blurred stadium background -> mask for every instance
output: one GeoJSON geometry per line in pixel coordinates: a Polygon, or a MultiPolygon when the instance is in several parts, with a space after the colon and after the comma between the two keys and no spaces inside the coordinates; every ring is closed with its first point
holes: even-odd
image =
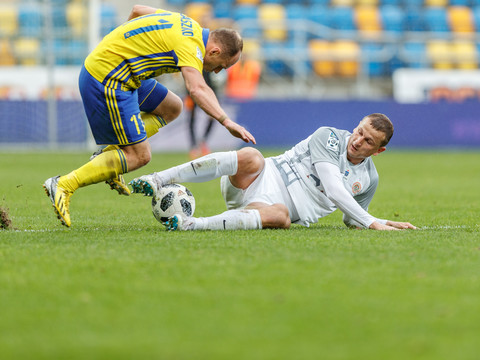
{"type": "MultiPolygon", "coordinates": [[[[212,0],[196,1],[174,0],[142,1],[70,0],[2,0],[0,7],[0,149],[64,148],[83,149],[94,148],[77,88],[79,67],[89,52],[105,34],[126,20],[133,5],[137,3],[184,12],[199,21],[209,19],[207,27],[228,26],[237,27],[245,39],[245,57],[259,64],[261,72],[256,89],[240,100],[227,92],[220,95],[221,101],[232,117],[252,130],[260,146],[282,147],[296,143],[319,126],[327,124],[351,129],[363,115],[374,112],[383,112],[390,116],[397,127],[392,146],[405,147],[480,148],[480,117],[479,113],[480,79],[478,60],[480,49],[480,0],[212,0]]],[[[181,118],[162,130],[165,136],[157,135],[153,142],[154,151],[188,150],[186,115],[181,118]]],[[[164,75],[159,80],[180,95],[186,94],[180,75],[164,75]]],[[[217,129],[212,140],[214,149],[239,145],[225,141],[221,127],[217,129]]],[[[219,74],[218,81],[225,83],[226,75],[219,74]]]]}

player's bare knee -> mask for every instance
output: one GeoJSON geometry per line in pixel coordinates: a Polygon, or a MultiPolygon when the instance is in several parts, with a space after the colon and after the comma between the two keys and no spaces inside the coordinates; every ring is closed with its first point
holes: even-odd
{"type": "Polygon", "coordinates": [[[170,91],[165,98],[157,107],[153,112],[153,114],[160,116],[168,123],[176,119],[180,115],[183,110],[183,102],[181,98],[177,95],[170,91]]]}
{"type": "Polygon", "coordinates": [[[172,94],[175,96],[175,100],[172,101],[170,106],[166,112],[164,116],[164,118],[167,123],[172,121],[179,117],[181,113],[183,110],[183,103],[181,99],[175,94],[172,94]]]}
{"type": "Polygon", "coordinates": [[[238,151],[237,150],[238,168],[239,173],[252,174],[257,174],[262,170],[264,166],[265,160],[262,154],[257,149],[250,147],[245,147],[238,151]]]}

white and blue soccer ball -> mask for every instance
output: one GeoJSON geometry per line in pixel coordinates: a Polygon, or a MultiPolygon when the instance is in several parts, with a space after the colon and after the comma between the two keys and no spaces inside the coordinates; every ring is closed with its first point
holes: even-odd
{"type": "Polygon", "coordinates": [[[167,184],[156,191],[156,192],[152,199],[152,211],[154,216],[159,222],[164,223],[168,220],[168,218],[178,213],[182,213],[188,216],[193,216],[195,209],[195,199],[192,193],[184,186],[180,184],[167,184]]]}

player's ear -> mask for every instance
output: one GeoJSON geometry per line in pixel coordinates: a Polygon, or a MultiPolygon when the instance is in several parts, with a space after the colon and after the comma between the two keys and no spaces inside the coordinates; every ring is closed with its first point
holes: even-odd
{"type": "Polygon", "coordinates": [[[210,51],[210,55],[213,56],[220,56],[221,54],[221,50],[218,46],[214,46],[210,51]]]}
{"type": "Polygon", "coordinates": [[[373,155],[375,156],[385,151],[386,149],[386,147],[380,147],[373,155]]]}

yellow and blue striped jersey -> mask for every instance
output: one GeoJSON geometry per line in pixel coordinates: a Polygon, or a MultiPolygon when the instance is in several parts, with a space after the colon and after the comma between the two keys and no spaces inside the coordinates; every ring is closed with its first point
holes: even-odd
{"type": "Polygon", "coordinates": [[[190,66],[202,72],[205,53],[205,48],[208,38],[209,30],[201,28],[197,22],[183,14],[159,9],[154,13],[138,17],[129,21],[118,27],[105,37],[85,60],[85,67],[94,78],[106,86],[116,89],[130,90],[140,87],[140,81],[167,73],[179,72],[182,66],[190,66]]]}

